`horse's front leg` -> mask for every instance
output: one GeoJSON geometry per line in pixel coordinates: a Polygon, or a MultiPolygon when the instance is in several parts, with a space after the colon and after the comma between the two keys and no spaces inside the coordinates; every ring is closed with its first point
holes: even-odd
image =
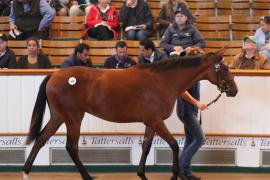
{"type": "Polygon", "coordinates": [[[146,176],[145,175],[145,166],[146,160],[150,150],[152,144],[153,138],[155,133],[150,127],[146,126],[144,138],[142,146],[142,153],[138,169],[137,174],[141,179],[142,180],[147,180],[146,176]]]}
{"type": "Polygon", "coordinates": [[[171,180],[177,180],[177,178],[179,170],[179,159],[178,161],[179,148],[178,144],[176,140],[169,131],[165,125],[163,120],[162,120],[158,118],[153,120],[148,122],[151,122],[148,124],[153,130],[155,132],[168,143],[170,147],[173,152],[173,165],[172,169],[173,175],[171,178],[171,180]]]}

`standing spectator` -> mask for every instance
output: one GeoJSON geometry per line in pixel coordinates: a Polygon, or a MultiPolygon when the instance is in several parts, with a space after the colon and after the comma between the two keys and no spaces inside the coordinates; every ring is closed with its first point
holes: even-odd
{"type": "Polygon", "coordinates": [[[157,61],[164,60],[168,58],[167,53],[162,50],[157,49],[153,41],[149,39],[145,39],[142,41],[140,41],[140,49],[142,53],[142,54],[139,55],[139,64],[152,63],[157,61]]]}
{"type": "Polygon", "coordinates": [[[206,47],[205,46],[205,42],[201,34],[195,26],[189,23],[188,19],[188,15],[187,12],[181,10],[177,10],[175,13],[175,20],[173,24],[167,28],[164,35],[161,40],[160,46],[165,49],[165,51],[169,54],[175,51],[180,53],[182,51],[187,50],[189,50],[185,48],[188,48],[196,46],[202,48],[206,47]]]}
{"type": "Polygon", "coordinates": [[[66,59],[61,66],[61,68],[73,66],[82,66],[91,67],[93,66],[91,60],[90,62],[89,49],[90,49],[88,45],[82,43],[76,46],[74,50],[74,53],[72,54],[68,57],[66,59]]]}
{"type": "Polygon", "coordinates": [[[69,12],[70,16],[81,16],[85,15],[87,17],[90,10],[92,6],[92,5],[97,3],[97,0],[92,0],[94,1],[88,0],[73,0],[72,2],[72,6],[70,8],[69,12]]]}
{"type": "Polygon", "coordinates": [[[0,16],[8,16],[10,14],[11,2],[13,0],[1,0],[0,3],[0,16]]]}
{"type": "Polygon", "coordinates": [[[99,40],[106,40],[119,37],[118,36],[118,17],[117,12],[115,8],[109,5],[109,0],[99,0],[99,1],[98,5],[95,5],[91,8],[87,18],[87,30],[86,28],[84,37],[87,36],[91,38],[95,38],[99,40]]]}
{"type": "Polygon", "coordinates": [[[257,50],[257,44],[256,46],[257,41],[256,37],[252,36],[247,36],[249,37],[244,37],[244,42],[243,49],[241,53],[236,55],[233,60],[231,64],[230,63],[230,68],[237,69],[270,69],[270,64],[267,60],[267,57],[263,54],[259,53],[257,50]]]}
{"type": "Polygon", "coordinates": [[[18,60],[17,68],[26,69],[47,68],[51,68],[51,64],[47,56],[43,55],[40,51],[39,48],[39,44],[38,39],[37,39],[34,37],[29,37],[31,38],[27,39],[27,46],[28,54],[24,56],[20,57],[19,62],[18,60]]]}
{"type": "Polygon", "coordinates": [[[161,35],[162,37],[169,25],[172,25],[174,20],[174,15],[176,11],[176,10],[180,10],[184,11],[188,18],[189,23],[192,24],[195,22],[195,18],[190,11],[188,7],[186,2],[183,0],[166,0],[166,1],[163,5],[160,12],[159,13],[157,18],[157,22],[160,23],[159,28],[160,37],[161,35]]]}
{"type": "MultiPolygon", "coordinates": [[[[190,104],[190,101],[186,101],[186,99],[179,96],[177,99],[177,112],[178,118],[182,121],[184,125],[185,135],[185,142],[183,150],[181,155],[179,158],[179,163],[180,171],[179,175],[181,179],[199,179],[201,178],[196,176],[192,173],[191,166],[191,162],[192,158],[195,154],[205,142],[205,137],[202,129],[197,118],[198,111],[198,107],[193,104],[190,104]]],[[[191,47],[198,46],[196,47],[205,48],[205,42],[200,33],[196,27],[189,23],[188,18],[187,12],[178,9],[175,13],[175,21],[172,26],[169,26],[161,40],[160,46],[164,48],[168,54],[178,52],[185,51],[183,50],[189,51],[191,47]]],[[[199,102],[200,96],[200,86],[199,82],[192,87],[187,92],[199,102]]]]}
{"type": "Polygon", "coordinates": [[[261,21],[261,26],[260,28],[256,30],[255,36],[257,40],[257,44],[258,48],[259,51],[267,56],[268,61],[270,61],[270,40],[269,42],[270,36],[270,16],[265,16],[261,21]]]}
{"type": "Polygon", "coordinates": [[[4,34],[0,34],[0,68],[7,68],[9,69],[16,68],[16,57],[13,51],[7,47],[7,43],[8,39],[6,35],[4,34]]]}
{"type": "Polygon", "coordinates": [[[54,16],[54,11],[49,5],[46,0],[14,0],[9,18],[11,33],[10,33],[13,38],[23,40],[28,38],[29,37],[34,37],[43,39],[47,39],[49,34],[48,28],[52,21],[54,16]]]}
{"type": "Polygon", "coordinates": [[[153,17],[152,16],[151,11],[147,3],[143,0],[126,0],[124,4],[120,10],[119,17],[119,22],[123,23],[123,27],[127,33],[126,37],[128,41],[129,40],[142,40],[147,37],[150,37],[152,32],[153,17]]]}
{"type": "Polygon", "coordinates": [[[125,41],[118,41],[115,46],[116,52],[116,54],[111,56],[112,57],[107,58],[104,64],[104,68],[127,68],[131,66],[136,65],[136,63],[132,58],[128,56],[127,51],[127,45],[125,41]]]}

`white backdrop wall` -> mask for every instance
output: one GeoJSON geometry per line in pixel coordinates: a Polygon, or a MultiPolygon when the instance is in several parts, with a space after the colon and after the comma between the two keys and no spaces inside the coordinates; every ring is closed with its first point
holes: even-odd
{"type": "MultiPolygon", "coordinates": [[[[257,76],[236,76],[235,80],[238,86],[239,92],[235,98],[227,98],[225,94],[223,94],[220,100],[215,104],[210,106],[210,108],[202,113],[203,121],[202,125],[205,133],[243,134],[270,134],[270,112],[268,107],[270,107],[270,77],[257,76]]],[[[45,76],[33,75],[16,75],[8,76],[2,75],[0,78],[0,118],[1,124],[0,129],[0,133],[27,133],[29,127],[32,111],[40,83],[45,76]]],[[[139,123],[127,124],[113,123],[101,120],[88,114],[86,114],[83,121],[81,131],[84,132],[125,132],[129,133],[144,132],[144,125],[139,123]]],[[[206,81],[201,81],[201,100],[206,103],[209,102],[217,96],[219,92],[215,86],[206,81]]],[[[182,124],[178,119],[175,113],[166,121],[167,126],[172,132],[177,133],[183,132],[182,124]]],[[[48,109],[47,107],[44,122],[45,125],[49,117],[48,109]]],[[[65,132],[65,126],[63,125],[58,132],[65,132]]]]}

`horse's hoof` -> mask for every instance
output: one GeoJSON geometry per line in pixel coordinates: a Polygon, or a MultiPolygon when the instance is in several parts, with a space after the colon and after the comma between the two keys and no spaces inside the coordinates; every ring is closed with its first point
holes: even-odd
{"type": "Polygon", "coordinates": [[[23,173],[23,180],[29,180],[29,175],[24,172],[23,173]]]}
{"type": "Polygon", "coordinates": [[[173,176],[169,179],[172,180],[177,180],[177,176],[173,176]]]}

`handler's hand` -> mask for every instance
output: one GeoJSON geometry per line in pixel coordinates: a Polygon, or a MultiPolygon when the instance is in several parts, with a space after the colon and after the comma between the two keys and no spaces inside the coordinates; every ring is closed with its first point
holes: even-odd
{"type": "Polygon", "coordinates": [[[198,102],[197,105],[197,107],[201,110],[203,110],[208,109],[207,105],[206,105],[203,103],[202,102],[198,102]]]}

